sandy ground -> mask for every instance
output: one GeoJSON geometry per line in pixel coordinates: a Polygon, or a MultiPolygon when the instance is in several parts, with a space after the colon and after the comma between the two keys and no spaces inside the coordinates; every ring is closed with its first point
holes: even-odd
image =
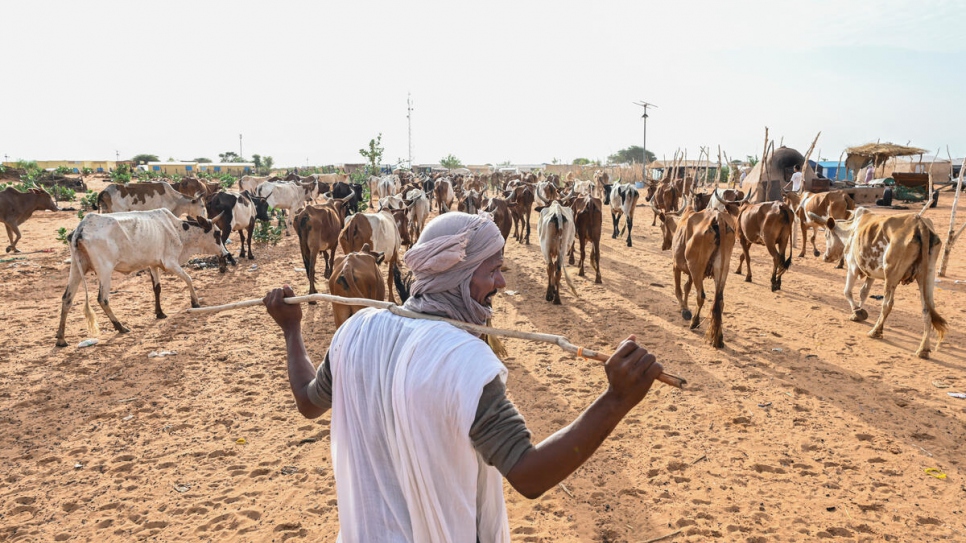
{"type": "MultiPolygon", "coordinates": [[[[495,326],[562,333],[576,343],[608,350],[632,332],[673,372],[690,381],[684,392],[659,385],[617,428],[596,455],[558,488],[531,502],[505,487],[514,541],[683,541],[966,541],[966,472],[962,447],[966,438],[966,402],[946,393],[966,391],[964,324],[966,257],[959,246],[936,294],[938,310],[952,325],[945,344],[928,362],[913,356],[923,329],[915,286],[901,287],[882,341],[866,337],[880,307],[871,300],[869,323],[852,323],[842,293],[844,272],[811,256],[795,260],[780,293],[770,293],[764,248],[753,248],[754,284],[731,273],[725,296],[725,349],[713,350],[702,341],[706,324],[691,332],[677,310],[669,261],[647,209],[639,207],[633,249],[604,236],[601,286],[573,274],[580,297],[564,292],[562,307],[543,301],[546,278],[538,245],[508,244],[507,290],[497,300],[495,326]],[[943,480],[924,471],[940,469],[943,480]]],[[[87,336],[80,297],[68,318],[67,349],[53,346],[70,252],[54,238],[57,227],[74,228],[77,214],[40,212],[23,225],[22,260],[0,260],[0,310],[5,318],[0,364],[0,541],[234,541],[335,540],[339,524],[329,445],[329,418],[307,421],[296,412],[287,383],[283,341],[264,310],[254,308],[200,318],[183,312],[190,304],[184,284],[172,274],[163,277],[162,304],[170,318],[155,320],[149,276],[114,276],[112,306],[132,333],[116,334],[99,308],[100,344],[84,349],[76,345],[87,336]],[[149,358],[151,351],[177,351],[177,355],[149,358]]],[[[606,380],[599,363],[574,358],[550,346],[508,339],[509,392],[539,441],[569,422],[605,388],[606,380]]],[[[216,269],[189,270],[205,306],[256,297],[287,281],[303,294],[308,288],[294,235],[275,246],[255,246],[255,257],[220,275],[216,269]]],[[[313,359],[320,362],[333,332],[330,306],[305,307],[304,329],[313,359]]],[[[929,213],[944,236],[951,198],[929,213]]]]}

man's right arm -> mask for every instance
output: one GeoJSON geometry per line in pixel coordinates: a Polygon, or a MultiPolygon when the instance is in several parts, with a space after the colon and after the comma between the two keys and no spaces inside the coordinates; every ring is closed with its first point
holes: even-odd
{"type": "Polygon", "coordinates": [[[631,336],[621,344],[604,366],[611,386],[606,391],[570,424],[525,453],[509,472],[506,477],[515,490],[530,499],[535,499],[570,475],[592,455],[627,413],[642,400],[663,369],[654,356],[635,343],[635,337],[631,336]]]}
{"type": "Polygon", "coordinates": [[[283,331],[286,343],[288,373],[290,384],[299,412],[308,419],[317,418],[329,409],[315,406],[310,399],[309,392],[309,387],[315,377],[316,372],[311,362],[304,344],[301,329],[302,311],[298,304],[286,304],[282,299],[294,296],[294,291],[286,284],[284,287],[270,291],[263,300],[266,309],[283,331]]]}

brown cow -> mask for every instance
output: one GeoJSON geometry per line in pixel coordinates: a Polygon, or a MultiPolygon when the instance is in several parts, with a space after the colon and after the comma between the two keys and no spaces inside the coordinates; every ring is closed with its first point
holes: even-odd
{"type": "MultiPolygon", "coordinates": [[[[826,217],[826,263],[844,259],[847,263],[847,273],[844,293],[853,313],[851,320],[859,323],[869,317],[863,306],[875,279],[885,280],[884,297],[879,318],[868,335],[873,338],[882,338],[884,321],[893,309],[895,289],[899,285],[916,281],[919,287],[924,330],[922,339],[916,355],[927,360],[930,354],[929,332],[932,327],[937,331],[937,351],[948,328],[947,322],[936,312],[934,297],[936,264],[941,251],[941,242],[930,221],[913,213],[886,216],[873,214],[864,208],[858,208],[852,221],[839,221],[826,217]],[[860,277],[865,279],[860,291],[860,300],[857,304],[852,295],[853,286],[860,277]]],[[[816,221],[822,219],[812,213],[810,219],[816,221]]]]}
{"type": "Polygon", "coordinates": [[[722,329],[723,295],[736,234],[736,219],[729,213],[709,209],[698,213],[688,212],[680,220],[673,237],[672,251],[675,292],[684,319],[691,319],[690,328],[695,329],[700,324],[700,313],[706,298],[703,285],[704,277],[714,277],[715,293],[710,322],[705,338],[716,349],[724,346],[722,329]],[[688,307],[687,302],[692,284],[696,287],[697,310],[693,317],[688,307]],[[681,280],[682,272],[688,276],[682,295],[681,280]]]}
{"type": "Polygon", "coordinates": [[[6,252],[20,253],[16,246],[22,236],[18,226],[25,221],[36,211],[40,210],[59,211],[55,201],[51,195],[44,190],[39,188],[30,189],[26,192],[20,192],[12,187],[8,187],[0,193],[0,222],[4,223],[10,244],[6,248],[6,252]]]}
{"type": "Polygon", "coordinates": [[[478,213],[482,207],[482,200],[480,193],[473,189],[471,189],[464,192],[463,196],[459,202],[457,208],[459,211],[474,215],[478,213]]]}
{"type": "Polygon", "coordinates": [[[747,260],[748,267],[745,282],[752,282],[749,248],[753,243],[765,246],[773,260],[773,272],[771,278],[771,288],[773,292],[781,289],[782,276],[789,268],[792,260],[790,242],[791,233],[794,225],[794,214],[790,207],[783,203],[775,201],[742,206],[738,218],[738,238],[742,246],[742,251],[736,273],[741,275],[742,265],[747,260]],[[785,256],[786,246],[788,250],[787,259],[785,256]]]}
{"type": "MultiPolygon", "coordinates": [[[[364,244],[360,251],[349,253],[336,259],[332,275],[329,279],[329,292],[334,295],[349,298],[364,298],[381,301],[385,298],[385,288],[379,268],[384,259],[383,253],[371,251],[369,244],[364,244]]],[[[337,328],[363,307],[332,303],[334,321],[337,328]]]]}
{"type": "Polygon", "coordinates": [[[505,193],[513,221],[514,229],[514,238],[520,243],[530,244],[530,217],[534,200],[533,190],[528,185],[520,185],[505,193]]]}
{"type": "Polygon", "coordinates": [[[659,213],[663,211],[665,214],[674,212],[678,209],[680,200],[683,196],[682,192],[672,183],[665,181],[650,185],[647,192],[651,195],[649,200],[653,213],[652,227],[656,224],[659,213]]]}
{"type": "Polygon", "coordinates": [[[173,188],[180,193],[189,198],[192,198],[208,196],[210,192],[207,185],[197,178],[191,177],[184,177],[182,180],[176,183],[170,183],[173,188]]]}
{"type": "Polygon", "coordinates": [[[482,205],[484,210],[492,215],[494,223],[497,225],[505,241],[508,239],[513,224],[513,220],[509,206],[506,200],[502,198],[490,198],[483,200],[482,205]]]}
{"type": "MultiPolygon", "coordinates": [[[[351,220],[347,221],[339,237],[340,246],[345,254],[361,250],[362,246],[367,243],[375,250],[384,253],[389,269],[387,277],[387,292],[389,301],[394,302],[392,287],[392,269],[398,266],[401,242],[401,235],[393,216],[387,209],[379,212],[354,215],[351,220]]],[[[406,210],[400,210],[404,217],[406,210]]]]}
{"type": "Polygon", "coordinates": [[[335,258],[335,253],[339,243],[342,226],[348,207],[355,196],[351,194],[340,200],[334,199],[322,205],[307,205],[295,215],[294,220],[296,232],[299,238],[300,250],[307,278],[309,282],[309,294],[316,293],[315,279],[318,254],[322,252],[325,264],[324,273],[325,278],[330,278],[335,258]]]}
{"type": "MultiPolygon", "coordinates": [[[[851,197],[843,191],[836,190],[824,193],[799,192],[783,192],[784,200],[795,212],[801,224],[802,240],[802,247],[798,258],[803,258],[806,252],[805,243],[808,228],[812,229],[811,243],[813,248],[813,254],[816,258],[821,254],[817,249],[815,242],[818,227],[825,227],[825,222],[817,223],[810,219],[809,213],[819,217],[840,220],[849,219],[849,211],[855,210],[855,204],[851,197]]],[[[844,263],[840,262],[837,267],[842,267],[844,263]]]]}
{"type": "MultiPolygon", "coordinates": [[[[587,195],[576,195],[568,199],[564,204],[570,206],[573,212],[577,240],[579,243],[580,255],[578,276],[585,277],[585,267],[586,245],[589,240],[591,244],[590,261],[595,270],[595,284],[602,284],[600,269],[600,242],[602,227],[602,203],[600,199],[587,195]]],[[[572,266],[575,261],[574,246],[571,246],[569,253],[569,262],[572,266]]]]}

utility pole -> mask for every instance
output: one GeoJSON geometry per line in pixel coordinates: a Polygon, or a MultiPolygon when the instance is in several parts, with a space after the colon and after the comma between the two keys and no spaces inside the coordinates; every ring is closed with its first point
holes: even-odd
{"type": "Polygon", "coordinates": [[[116,150],[116,162],[119,162],[119,152],[120,151],[116,150]]]}
{"type": "Polygon", "coordinates": [[[411,114],[414,109],[412,103],[411,94],[407,93],[407,110],[408,132],[408,166],[411,171],[412,169],[412,164],[413,152],[412,141],[411,118],[411,114]]]}
{"type": "Polygon", "coordinates": [[[644,112],[642,116],[643,122],[643,146],[642,177],[643,177],[642,181],[647,181],[647,166],[648,162],[647,158],[646,139],[646,124],[648,116],[647,111],[648,107],[658,108],[656,105],[645,102],[643,100],[638,102],[633,103],[644,108],[644,112]]]}
{"type": "Polygon", "coordinates": [[[239,134],[239,156],[241,159],[244,155],[243,156],[242,145],[242,134],[239,134]]]}

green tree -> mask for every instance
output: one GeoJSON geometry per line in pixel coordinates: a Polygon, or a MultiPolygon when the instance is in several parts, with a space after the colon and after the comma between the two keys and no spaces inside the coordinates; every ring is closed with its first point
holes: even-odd
{"type": "Polygon", "coordinates": [[[587,165],[591,163],[590,159],[584,158],[575,158],[572,163],[574,165],[587,165]]]}
{"type": "Polygon", "coordinates": [[[458,168],[463,166],[463,163],[456,157],[452,153],[440,159],[440,164],[444,167],[450,169],[458,168]]]}
{"type": "Polygon", "coordinates": [[[223,163],[230,163],[245,162],[245,159],[232,151],[227,152],[219,154],[220,161],[223,163]]]}
{"type": "Polygon", "coordinates": [[[759,158],[756,154],[753,158],[751,155],[747,155],[749,156],[746,156],[747,161],[753,168],[759,162],[759,158]]]}
{"type": "Polygon", "coordinates": [[[274,162],[273,157],[269,156],[266,156],[261,158],[265,169],[269,171],[272,169],[274,162]]]}
{"type": "Polygon", "coordinates": [[[139,154],[134,156],[131,160],[137,165],[150,162],[160,162],[159,156],[151,154],[139,154]]]}
{"type": "Polygon", "coordinates": [[[194,162],[201,163],[212,163],[212,160],[207,158],[201,157],[203,158],[196,158],[195,157],[194,162]]]}
{"type": "Polygon", "coordinates": [[[502,162],[497,165],[499,167],[510,167],[512,166],[512,162],[509,160],[507,160],[502,162]]]}
{"type": "Polygon", "coordinates": [[[376,139],[371,139],[368,145],[368,149],[363,148],[359,150],[360,154],[368,161],[367,172],[370,175],[378,173],[378,166],[383,155],[384,149],[381,145],[381,134],[380,132],[376,139]]]}
{"type": "MultiPolygon", "coordinates": [[[[620,163],[643,163],[644,151],[642,147],[634,145],[624,149],[620,150],[614,154],[610,155],[607,159],[609,163],[619,164],[620,163]]],[[[653,162],[656,158],[655,154],[647,150],[647,159],[648,163],[653,162]]]]}
{"type": "Polygon", "coordinates": [[[258,154],[253,154],[252,157],[256,170],[262,166],[261,156],[258,154]]]}

